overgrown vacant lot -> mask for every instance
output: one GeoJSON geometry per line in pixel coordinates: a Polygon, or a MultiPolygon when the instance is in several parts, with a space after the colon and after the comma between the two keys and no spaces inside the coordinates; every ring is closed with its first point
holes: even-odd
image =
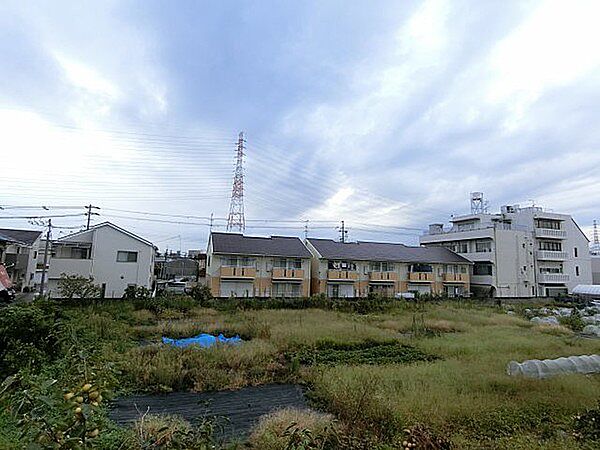
{"type": "MultiPolygon", "coordinates": [[[[27,365],[27,373],[20,382],[57,379],[52,388],[57,397],[90,379],[102,386],[107,397],[142,391],[219,390],[276,382],[297,382],[306,385],[312,405],[323,413],[307,416],[305,430],[300,412],[286,413],[262,422],[249,441],[257,448],[301,448],[293,442],[309,443],[309,448],[398,448],[414,442],[417,448],[597,448],[599,434],[591,419],[600,398],[600,375],[568,375],[540,381],[508,376],[505,371],[508,361],[600,353],[600,341],[581,338],[566,328],[534,326],[526,320],[495,308],[468,303],[450,302],[415,305],[398,302],[363,314],[325,309],[270,309],[252,310],[203,308],[183,297],[146,310],[141,302],[111,302],[69,307],[43,306],[58,315],[46,331],[56,338],[56,351],[27,364],[13,362],[17,358],[35,358],[34,352],[3,353],[3,376],[27,365]],[[159,344],[161,336],[188,337],[202,332],[238,334],[244,339],[243,345],[179,349],[159,344]],[[298,424],[291,434],[284,424],[288,417],[298,424]]],[[[85,445],[104,448],[143,448],[142,434],[119,429],[108,421],[101,404],[93,419],[100,435],[85,440],[85,445]]],[[[0,446],[20,446],[14,415],[0,412],[0,446]]],[[[46,407],[61,410],[60,399],[46,407]]],[[[30,342],[25,346],[32,349],[44,343],[30,342]]],[[[42,426],[32,427],[38,437],[42,426]]],[[[197,448],[188,443],[177,448],[197,448]]]]}

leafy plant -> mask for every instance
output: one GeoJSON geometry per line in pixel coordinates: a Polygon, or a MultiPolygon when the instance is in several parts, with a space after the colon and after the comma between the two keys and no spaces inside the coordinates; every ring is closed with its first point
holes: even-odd
{"type": "Polygon", "coordinates": [[[123,299],[128,300],[145,300],[150,298],[151,294],[149,290],[143,286],[137,286],[133,285],[127,287],[124,292],[123,299]]]}
{"type": "Polygon", "coordinates": [[[200,285],[200,284],[193,287],[191,292],[191,296],[199,305],[204,307],[206,306],[210,306],[213,298],[210,288],[206,285],[200,285]]]}
{"type": "Polygon", "coordinates": [[[87,278],[80,275],[70,275],[63,272],[58,282],[58,289],[62,297],[68,300],[75,298],[85,299],[98,298],[101,292],[100,287],[93,283],[94,279],[91,277],[87,278]]]}

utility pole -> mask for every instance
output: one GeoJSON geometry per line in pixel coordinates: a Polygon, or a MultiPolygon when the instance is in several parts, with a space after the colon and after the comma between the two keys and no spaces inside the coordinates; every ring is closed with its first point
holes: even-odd
{"type": "Polygon", "coordinates": [[[44,257],[42,272],[41,276],[40,291],[40,295],[44,295],[44,289],[48,259],[49,248],[51,235],[51,219],[48,219],[48,227],[46,235],[46,240],[45,244],[44,257]]]}
{"type": "Polygon", "coordinates": [[[91,204],[90,204],[84,208],[88,209],[87,210],[86,217],[87,215],[87,221],[86,230],[89,230],[90,228],[91,215],[100,215],[97,213],[92,213],[92,209],[100,209],[100,208],[91,204]]]}
{"type": "Polygon", "coordinates": [[[305,240],[307,239],[308,235],[309,220],[308,219],[305,221],[304,230],[304,236],[305,240]]]}
{"type": "Polygon", "coordinates": [[[339,228],[340,232],[340,242],[344,243],[345,241],[346,243],[346,237],[348,233],[348,231],[345,227],[345,223],[343,219],[341,222],[341,227],[339,228]]]}
{"type": "Polygon", "coordinates": [[[234,178],[231,197],[229,213],[227,225],[227,231],[236,229],[242,233],[245,229],[244,202],[243,200],[244,190],[244,182],[243,161],[245,146],[244,132],[239,132],[236,154],[236,165],[234,178]]]}

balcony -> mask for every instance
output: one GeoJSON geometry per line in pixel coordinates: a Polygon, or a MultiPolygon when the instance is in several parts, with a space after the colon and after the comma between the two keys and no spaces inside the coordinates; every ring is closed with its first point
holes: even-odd
{"type": "Polygon", "coordinates": [[[462,274],[444,273],[443,276],[443,281],[449,283],[468,283],[469,281],[469,275],[467,274],[462,274]]]}
{"type": "Polygon", "coordinates": [[[536,252],[536,258],[539,260],[562,261],[566,260],[568,256],[566,252],[558,251],[545,251],[541,250],[536,252]]]}
{"type": "Polygon", "coordinates": [[[369,277],[371,282],[394,282],[398,280],[398,274],[395,272],[370,272],[369,277]]]}
{"type": "Polygon", "coordinates": [[[252,267],[220,267],[220,278],[239,279],[254,279],[256,276],[256,269],[252,267]]]}
{"type": "Polygon", "coordinates": [[[434,280],[434,274],[430,272],[410,272],[409,275],[409,281],[414,282],[433,282],[434,280]]]}
{"type": "Polygon", "coordinates": [[[293,269],[273,268],[272,273],[272,280],[297,280],[299,281],[304,279],[304,270],[300,269],[293,269]]]}
{"type": "Polygon", "coordinates": [[[535,228],[535,236],[538,238],[561,239],[566,239],[566,231],[564,230],[544,228],[535,228]]]}
{"type": "Polygon", "coordinates": [[[332,270],[328,270],[328,280],[337,281],[353,281],[358,280],[358,272],[352,271],[332,270]]]}
{"type": "Polygon", "coordinates": [[[538,274],[538,283],[567,283],[570,281],[570,277],[568,274],[556,273],[545,273],[541,274],[538,274]]]}

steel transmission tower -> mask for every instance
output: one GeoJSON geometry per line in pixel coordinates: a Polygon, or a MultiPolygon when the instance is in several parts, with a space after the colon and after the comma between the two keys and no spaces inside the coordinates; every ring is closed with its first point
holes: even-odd
{"type": "Polygon", "coordinates": [[[244,132],[240,132],[238,139],[236,157],[236,165],[230,204],[227,226],[227,231],[236,230],[242,232],[245,230],[244,204],[243,200],[244,192],[244,184],[243,161],[245,146],[244,132]]]}

